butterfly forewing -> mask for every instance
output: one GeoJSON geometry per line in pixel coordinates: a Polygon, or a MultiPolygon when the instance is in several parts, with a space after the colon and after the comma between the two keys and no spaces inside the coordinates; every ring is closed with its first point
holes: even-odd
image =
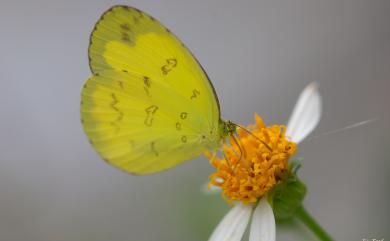
{"type": "Polygon", "coordinates": [[[155,19],[136,9],[124,6],[115,6],[106,12],[97,23],[91,37],[89,51],[90,65],[93,75],[86,83],[82,93],[82,105],[81,110],[84,129],[94,146],[103,158],[112,164],[131,173],[146,174],[163,170],[195,157],[210,148],[218,146],[220,139],[218,128],[220,116],[218,102],[207,76],[189,51],[171,32],[155,19]]]}

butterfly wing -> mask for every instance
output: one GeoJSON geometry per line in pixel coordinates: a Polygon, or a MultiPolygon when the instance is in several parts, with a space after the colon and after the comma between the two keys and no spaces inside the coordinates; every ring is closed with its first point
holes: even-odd
{"type": "Polygon", "coordinates": [[[212,86],[203,70],[184,45],[158,21],[146,14],[133,8],[122,6],[115,6],[106,12],[97,23],[91,37],[89,52],[90,64],[93,75],[86,83],[82,91],[81,115],[84,129],[95,148],[103,158],[113,165],[133,174],[147,174],[164,170],[199,155],[209,148],[214,148],[219,145],[221,137],[219,133],[220,113],[217,99],[212,86]]]}

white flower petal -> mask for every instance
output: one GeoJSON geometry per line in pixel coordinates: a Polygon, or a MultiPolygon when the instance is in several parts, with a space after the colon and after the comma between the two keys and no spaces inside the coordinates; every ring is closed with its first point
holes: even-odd
{"type": "Polygon", "coordinates": [[[321,112],[322,104],[321,97],[318,91],[318,85],[314,82],[306,87],[301,94],[294,108],[291,116],[289,121],[287,125],[287,129],[286,134],[292,141],[297,143],[301,142],[304,138],[312,132],[319,122],[321,116],[321,112]]]}
{"type": "Polygon", "coordinates": [[[229,211],[218,225],[209,239],[209,241],[240,241],[244,233],[249,222],[252,210],[252,205],[245,205],[240,203],[236,205],[229,211]]]}
{"type": "Polygon", "coordinates": [[[276,231],[275,226],[275,220],[272,208],[264,196],[259,202],[253,214],[251,226],[250,230],[249,241],[275,241],[275,235],[276,231]]]}
{"type": "Polygon", "coordinates": [[[209,185],[208,181],[207,183],[204,183],[201,188],[201,192],[204,194],[217,194],[221,193],[222,189],[220,187],[212,185],[213,186],[209,186],[209,185]]]}

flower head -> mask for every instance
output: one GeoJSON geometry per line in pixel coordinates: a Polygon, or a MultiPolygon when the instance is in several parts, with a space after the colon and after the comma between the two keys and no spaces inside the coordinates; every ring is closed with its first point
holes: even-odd
{"type": "Polygon", "coordinates": [[[286,137],[286,127],[281,125],[266,126],[260,116],[256,114],[255,116],[256,124],[248,127],[248,130],[238,128],[238,141],[233,136],[230,144],[225,144],[223,148],[224,155],[223,158],[212,158],[211,163],[216,168],[216,172],[211,175],[209,185],[213,185],[221,188],[224,196],[228,201],[241,201],[245,203],[255,203],[279,182],[284,173],[288,171],[288,159],[296,152],[296,144],[290,141],[286,137]]]}
{"type": "Polygon", "coordinates": [[[237,241],[241,240],[247,226],[251,220],[250,241],[275,241],[275,220],[273,208],[269,202],[273,202],[271,193],[279,183],[288,182],[289,158],[295,154],[297,144],[305,138],[315,127],[319,121],[321,113],[321,99],[316,84],[312,83],[306,87],[300,96],[294,109],[287,126],[279,125],[266,126],[259,115],[255,115],[256,124],[245,128],[238,128],[237,137],[232,136],[229,144],[225,144],[223,148],[223,158],[218,158],[209,154],[210,162],[216,169],[215,173],[211,175],[209,186],[215,186],[221,188],[223,197],[230,203],[234,202],[235,206],[231,210],[222,220],[210,237],[209,241],[220,241],[224,240],[237,241]]]}

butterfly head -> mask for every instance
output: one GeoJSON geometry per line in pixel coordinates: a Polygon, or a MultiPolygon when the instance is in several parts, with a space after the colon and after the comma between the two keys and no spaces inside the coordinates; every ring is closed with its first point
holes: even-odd
{"type": "Polygon", "coordinates": [[[231,121],[230,120],[226,121],[221,120],[220,125],[220,134],[222,138],[233,135],[236,131],[237,127],[237,124],[236,124],[231,121]]]}

